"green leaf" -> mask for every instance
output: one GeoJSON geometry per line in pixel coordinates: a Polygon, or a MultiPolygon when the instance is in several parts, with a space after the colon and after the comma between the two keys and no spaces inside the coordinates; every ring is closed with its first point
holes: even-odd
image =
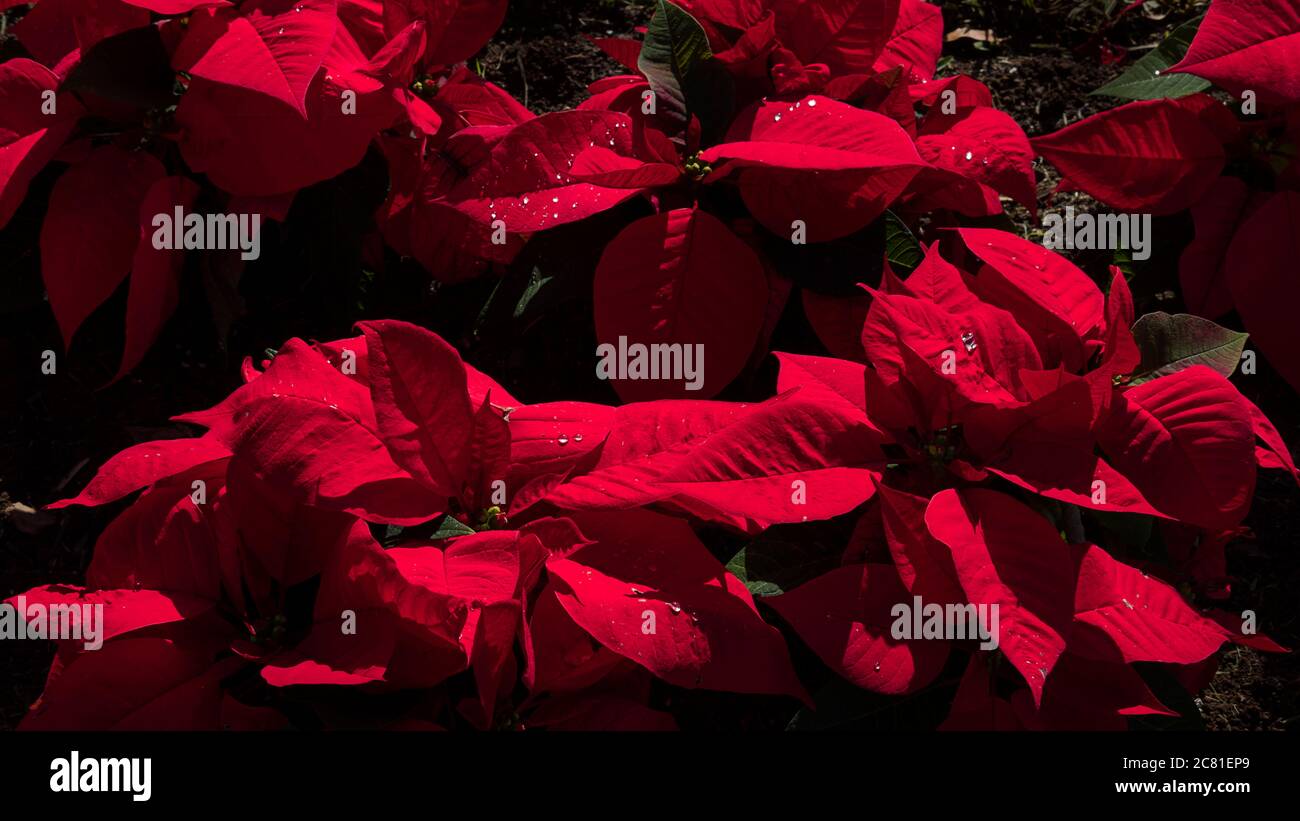
{"type": "Polygon", "coordinates": [[[439,521],[435,530],[427,537],[432,540],[437,540],[475,534],[476,531],[450,515],[446,515],[439,521]]]}
{"type": "Polygon", "coordinates": [[[1212,368],[1226,377],[1230,377],[1238,366],[1248,335],[1226,329],[1209,320],[1186,314],[1171,315],[1163,312],[1156,312],[1142,317],[1134,324],[1133,333],[1141,354],[1141,362],[1129,384],[1135,385],[1197,365],[1204,365],[1212,368]]]}
{"type": "Polygon", "coordinates": [[[497,307],[497,299],[509,277],[501,277],[495,282],[490,293],[477,314],[473,327],[473,336],[477,339],[481,337],[497,307]]]}
{"type": "Polygon", "coordinates": [[[691,109],[687,99],[692,77],[713,56],[704,29],[689,13],[665,0],[657,0],[654,14],[649,24],[638,61],[638,67],[647,77],[656,98],[657,110],[667,113],[674,121],[684,128],[690,119],[691,109]]]}
{"type": "Polygon", "coordinates": [[[518,321],[526,312],[530,304],[538,294],[554,277],[543,275],[540,269],[534,268],[528,283],[513,312],[513,318],[518,321]]]}
{"type": "Polygon", "coordinates": [[[893,211],[887,211],[885,217],[885,242],[886,258],[894,272],[901,277],[906,277],[918,267],[924,258],[924,252],[918,240],[902,220],[893,211]]]}
{"type": "MultiPolygon", "coordinates": [[[[385,525],[383,531],[380,541],[384,547],[392,547],[399,543],[403,538],[405,528],[401,526],[391,525],[385,525]]],[[[372,534],[375,528],[372,525],[372,534]]]]}
{"type": "Polygon", "coordinates": [[[1132,250],[1127,248],[1118,248],[1112,254],[1111,264],[1119,268],[1127,279],[1131,280],[1135,272],[1135,263],[1132,250]]]}
{"type": "Polygon", "coordinates": [[[1144,100],[1182,97],[1208,89],[1213,84],[1203,79],[1187,73],[1167,74],[1166,70],[1181,60],[1186,53],[1202,21],[1199,17],[1184,24],[1171,33],[1161,45],[1135,63],[1115,80],[1090,93],[1130,100],[1144,100]]]}
{"type": "Polygon", "coordinates": [[[746,585],[752,595],[762,597],[779,595],[838,566],[843,544],[831,540],[828,532],[824,534],[817,532],[814,526],[793,525],[773,527],[735,554],[727,566],[728,570],[746,585]]]}

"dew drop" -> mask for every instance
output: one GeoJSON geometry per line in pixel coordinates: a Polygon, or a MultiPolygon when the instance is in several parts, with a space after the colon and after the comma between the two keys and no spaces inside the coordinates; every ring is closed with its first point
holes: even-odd
{"type": "Polygon", "coordinates": [[[962,334],[961,338],[966,351],[971,354],[977,349],[978,345],[973,332],[967,332],[962,334]]]}
{"type": "Polygon", "coordinates": [[[557,439],[557,444],[561,446],[567,445],[569,441],[568,435],[561,434],[557,439]]]}

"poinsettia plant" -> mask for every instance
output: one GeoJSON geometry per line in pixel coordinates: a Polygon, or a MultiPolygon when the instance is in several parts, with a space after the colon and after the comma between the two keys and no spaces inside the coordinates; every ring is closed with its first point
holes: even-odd
{"type": "Polygon", "coordinates": [[[1129,716],[1176,715],[1147,686],[1154,668],[1197,690],[1226,641],[1281,648],[1187,597],[1210,596],[1223,581],[1222,550],[1248,512],[1258,462],[1297,472],[1275,430],[1223,375],[1221,362],[1161,358],[1167,348],[1134,338],[1131,297],[1117,270],[1108,296],[1062,257],[1003,232],[971,228],[959,233],[978,265],[971,274],[942,259],[936,246],[906,280],[888,271],[861,329],[862,362],[781,353],[776,395],[757,404],[668,399],[613,407],[573,402],[526,404],[470,366],[438,336],[403,322],[363,322],[359,336],[314,346],[293,339],[223,403],[179,419],[207,429],[201,437],[147,442],[116,455],[78,496],[54,506],[109,504],[140,492],[99,539],[84,588],[54,585],[27,591],[25,602],[105,604],[104,647],[92,652],[65,641],[26,727],[444,726],[662,729],[674,727],[674,692],[706,689],[815,703],[796,640],[845,682],[886,697],[939,689],[951,698],[945,728],[1124,728],[1129,716]],[[895,633],[896,607],[920,599],[938,606],[998,606],[996,644],[895,633]],[[768,538],[779,529],[839,520],[851,525],[844,541],[799,548],[768,538]]]}
{"type": "MultiPolygon", "coordinates": [[[[746,721],[835,723],[836,705],[867,698],[873,716],[924,702],[937,708],[914,725],[960,729],[1116,729],[1184,714],[1183,695],[1205,687],[1226,644],[1284,650],[1225,608],[1233,584],[1224,551],[1245,532],[1259,468],[1300,474],[1277,428],[1232,384],[1244,338],[1195,315],[1137,314],[1124,272],[1093,278],[1062,255],[986,223],[1011,200],[1035,210],[1034,150],[1108,204],[1163,213],[1231,204],[1213,191],[1255,135],[1294,125],[1291,76],[1251,87],[1274,120],[1240,122],[1197,81],[1143,64],[1151,82],[1181,95],[1123,107],[1032,143],[976,79],[935,76],[944,27],[938,8],[919,0],[657,0],[642,39],[595,39],[628,73],[596,81],[579,107],[537,115],[463,65],[502,22],[501,0],[94,0],[38,0],[14,29],[28,55],[0,63],[0,224],[12,217],[41,168],[61,163],[41,232],[41,263],[64,341],[130,276],[122,375],[138,362],[176,304],[189,213],[281,219],[306,188],[346,173],[371,151],[389,171],[373,234],[444,284],[503,274],[498,288],[529,276],[522,304],[552,280],[529,253],[556,236],[573,268],[583,239],[597,244],[589,323],[599,341],[704,347],[700,390],[666,380],[616,380],[621,405],[530,395],[471,366],[464,342],[400,320],[361,321],[352,337],[317,343],[295,338],[242,367],[242,384],[217,405],[175,418],[189,436],[138,443],[108,460],[80,493],[49,508],[105,507],[116,515],[98,538],[81,584],[46,584],[6,600],[5,616],[33,607],[100,606],[99,645],[61,636],[43,693],[23,721],[25,729],[116,728],[668,729],[692,726],[705,705],[740,705],[746,721]],[[803,322],[803,346],[776,351],[779,325],[803,322]]],[[[1246,54],[1291,55],[1294,15],[1245,0],[1217,0],[1181,65],[1236,93],[1246,54]]],[[[1211,232],[1223,247],[1235,230],[1252,277],[1273,276],[1281,261],[1252,243],[1278,222],[1211,232]]],[[[1289,166],[1248,214],[1286,213],[1289,166]]],[[[1223,249],[1186,256],[1183,269],[1222,266],[1223,249]]]]}
{"type": "Polygon", "coordinates": [[[1293,1],[1213,0],[1206,15],[1177,29],[1164,44],[1098,93],[1135,100],[1033,141],[1034,148],[1062,171],[1064,190],[1079,189],[1112,208],[1161,215],[1190,212],[1196,236],[1183,252],[1179,269],[1183,301],[1192,313],[1215,320],[1236,310],[1259,349],[1293,387],[1300,387],[1300,371],[1293,353],[1299,340],[1288,312],[1295,289],[1287,243],[1294,243],[1300,206],[1300,96],[1300,3],[1293,1]]]}
{"type": "MultiPolygon", "coordinates": [[[[176,306],[185,249],[229,248],[222,218],[253,216],[252,237],[239,221],[241,260],[257,257],[257,226],[286,217],[299,190],[354,168],[372,146],[382,152],[388,169],[387,196],[373,219],[388,248],[418,261],[438,282],[458,282],[512,264],[529,238],[624,205],[625,228],[609,241],[594,284],[594,322],[601,341],[704,345],[710,362],[699,396],[715,396],[760,358],[797,283],[808,315],[825,344],[839,355],[853,355],[852,325],[866,308],[854,283],[878,278],[876,249],[911,226],[1000,213],[1002,195],[1035,208],[1032,149],[1015,120],[993,108],[989,90],[967,76],[934,79],[944,29],[939,9],[919,0],[879,0],[830,6],[810,2],[657,4],[642,43],[605,37],[597,43],[636,73],[599,80],[578,109],[538,116],[458,63],[477,51],[502,20],[505,1],[415,3],[395,1],[100,3],[75,16],[66,2],[42,0],[13,29],[31,56],[2,63],[0,85],[11,99],[0,224],[11,216],[35,174],[54,159],[71,165],[54,186],[41,234],[41,272],[66,346],[89,315],[130,277],[120,377],[138,363],[176,306]]],[[[625,399],[670,396],[667,384],[619,382],[625,399]]]]}
{"type": "Polygon", "coordinates": [[[939,9],[919,0],[842,3],[787,2],[721,3],[698,0],[677,5],[658,1],[642,42],[604,37],[595,42],[633,73],[597,80],[583,104],[508,127],[468,130],[451,138],[444,151],[469,170],[443,193],[442,201],[504,237],[533,236],[619,209],[619,230],[605,246],[595,270],[592,300],[596,335],[600,343],[702,345],[708,361],[703,386],[674,386],[664,382],[620,381],[614,387],[625,400],[716,396],[763,355],[797,283],[811,322],[833,352],[854,350],[852,323],[866,308],[855,282],[877,280],[887,228],[901,234],[923,214],[941,224],[958,214],[978,217],[1002,213],[1002,194],[1034,209],[1036,201],[1030,142],[1012,118],[994,108],[987,88],[965,76],[934,80],[944,30],[939,9]]]}
{"type": "MultiPolygon", "coordinates": [[[[243,0],[94,0],[39,0],[12,29],[27,55],[0,63],[0,228],[13,216],[33,178],[52,161],[67,163],[50,196],[40,236],[41,268],[50,303],[66,347],[88,316],[130,277],[120,377],[137,365],[176,306],[185,249],[238,251],[242,261],[257,258],[259,228],[285,218],[298,191],[352,169],[377,142],[393,160],[393,189],[415,191],[424,179],[419,166],[408,161],[465,127],[529,116],[510,96],[458,65],[479,50],[502,22],[506,0],[243,0]],[[225,227],[224,217],[240,227],[238,241],[225,227]]],[[[484,242],[482,255],[474,255],[475,227],[453,220],[420,238],[419,258],[446,233],[465,249],[463,265],[482,266],[511,252],[484,242]]],[[[389,233],[404,250],[412,241],[395,226],[389,233]]],[[[5,1],[0,9],[27,4],[5,1]]]]}

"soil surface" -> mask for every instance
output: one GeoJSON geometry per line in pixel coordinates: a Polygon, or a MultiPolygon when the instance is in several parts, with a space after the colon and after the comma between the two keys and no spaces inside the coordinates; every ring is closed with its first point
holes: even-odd
{"type": "MultiPolygon", "coordinates": [[[[0,362],[10,363],[0,373],[0,598],[44,583],[81,581],[96,536],[122,507],[42,513],[40,507],[79,490],[109,456],[137,442],[194,433],[169,417],[217,403],[239,384],[239,363],[295,335],[322,340],[344,336],[356,318],[394,316],[421,322],[458,342],[468,358],[532,401],[571,397],[612,402],[583,383],[576,394],[547,365],[588,346],[587,329],[571,330],[567,310],[542,319],[541,343],[529,352],[496,350],[478,343],[468,322],[447,319],[449,305],[480,306],[492,288],[490,281],[437,290],[419,270],[401,268],[358,292],[355,282],[340,287],[331,277],[355,274],[359,242],[275,259],[277,285],[254,292],[235,286],[229,272],[187,269],[180,309],[143,363],[130,377],[105,387],[116,371],[125,293],[119,293],[86,323],[66,356],[41,286],[37,244],[46,196],[60,169],[52,167],[37,179],[25,204],[0,235],[0,362]],[[34,367],[45,351],[57,351],[58,379],[34,367]]],[[[1128,48],[1130,61],[1205,4],[1178,3],[1166,18],[1154,20],[1136,14],[1099,33],[1097,15],[1069,15],[1080,3],[1039,2],[1040,15],[987,11],[992,1],[943,4],[950,36],[941,73],[967,72],[990,86],[998,106],[1013,115],[1031,136],[1052,131],[1112,105],[1112,100],[1088,95],[1123,70],[1123,64],[1104,64],[1101,55],[1128,48]]],[[[648,18],[648,3],[623,0],[514,0],[503,30],[476,60],[482,73],[538,112],[567,108],[584,100],[588,82],[625,71],[589,42],[588,36],[633,36],[648,18]]],[[[1233,608],[1257,609],[1262,630],[1288,647],[1300,644],[1300,564],[1293,536],[1300,524],[1300,489],[1275,472],[1262,472],[1247,535],[1228,546],[1233,608]]],[[[1219,671],[1196,705],[1206,728],[1242,730],[1300,727],[1300,659],[1233,648],[1225,651],[1219,671]]],[[[288,224],[314,247],[325,234],[323,217],[343,208],[371,209],[381,196],[361,173],[350,173],[302,193],[288,224]]],[[[1,663],[6,671],[0,690],[0,729],[12,728],[40,692],[53,649],[38,642],[7,642],[1,663]]],[[[1261,364],[1258,376],[1238,376],[1236,382],[1272,418],[1288,441],[1300,445],[1300,411],[1291,388],[1261,364]]],[[[780,727],[775,714],[723,715],[746,707],[741,699],[716,701],[701,693],[679,712],[685,726],[780,727]]],[[[1179,310],[1165,292],[1176,289],[1176,241],[1133,281],[1140,310],[1179,310]]],[[[1082,209],[1096,207],[1083,195],[1052,198],[1056,175],[1042,168],[1039,209],[1073,204],[1082,209]]],[[[1022,209],[1008,214],[1022,231],[1038,228],[1032,216],[1022,209]]],[[[1094,277],[1105,274],[1105,260],[1076,258],[1094,277]]],[[[1190,238],[1190,227],[1175,221],[1163,227],[1171,238],[1190,238]]]]}

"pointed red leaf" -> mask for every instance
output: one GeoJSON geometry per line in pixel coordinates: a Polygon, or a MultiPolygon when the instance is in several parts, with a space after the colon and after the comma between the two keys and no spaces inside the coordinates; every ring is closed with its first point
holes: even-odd
{"type": "Polygon", "coordinates": [[[922,0],[902,0],[894,27],[880,57],[875,61],[874,69],[884,71],[896,66],[903,66],[914,83],[932,79],[943,47],[944,25],[942,12],[940,8],[922,0]]]}
{"type": "Polygon", "coordinates": [[[748,360],[762,326],[766,297],[766,280],[758,256],[714,217],[696,209],[679,209],[637,221],[621,232],[606,248],[597,267],[594,298],[597,339],[614,350],[621,361],[627,348],[628,374],[607,375],[622,398],[628,401],[681,397],[710,398],[730,384],[748,360]],[[679,346],[681,366],[674,373],[657,373],[662,358],[654,353],[658,345],[679,346]],[[637,376],[631,347],[643,345],[641,360],[647,367],[643,375],[637,376]],[[686,374],[685,364],[689,353],[698,373],[686,374]]]}
{"type": "Polygon", "coordinates": [[[900,578],[907,590],[926,601],[941,604],[966,602],[965,596],[958,582],[950,550],[932,536],[925,524],[925,514],[930,500],[881,485],[878,491],[882,521],[887,544],[900,578]]]}
{"type": "Polygon", "coordinates": [[[912,692],[930,683],[941,671],[949,652],[949,642],[921,639],[904,640],[892,638],[893,606],[902,603],[911,605],[911,598],[892,567],[886,563],[840,567],[779,596],[768,598],[764,601],[775,609],[826,664],[855,685],[871,691],[891,695],[912,692]]]}
{"type": "Polygon", "coordinates": [[[432,493],[393,460],[393,454],[385,444],[363,388],[327,364],[321,356],[295,339],[280,350],[270,370],[206,415],[236,452],[246,459],[259,477],[304,503],[351,513],[371,521],[408,525],[428,520],[445,509],[446,497],[432,493]]]}
{"type": "Polygon", "coordinates": [[[438,496],[459,497],[467,473],[474,423],[467,392],[465,371],[458,352],[433,333],[401,321],[379,321],[360,324],[366,338],[371,395],[379,434],[396,462],[438,496]]]}
{"type": "MultiPolygon", "coordinates": [[[[146,589],[114,589],[98,590],[60,585],[45,585],[20,594],[27,605],[39,604],[47,608],[63,606],[76,608],[102,606],[102,623],[81,621],[82,638],[70,639],[72,647],[79,653],[83,648],[92,652],[101,648],[84,646],[92,640],[86,629],[95,630],[94,641],[107,642],[117,637],[158,625],[169,624],[201,616],[215,606],[215,601],[181,593],[167,593],[146,589]]],[[[10,606],[17,607],[16,596],[4,601],[10,606]]]]}
{"type": "Polygon", "coordinates": [[[118,500],[135,491],[184,472],[196,466],[228,458],[232,453],[224,444],[210,437],[150,441],[120,451],[106,462],[87,486],[76,497],[61,500],[49,505],[49,509],[58,509],[73,505],[98,506],[118,500]]]}
{"type": "Polygon", "coordinates": [[[627,115],[598,111],[567,111],[551,113],[517,125],[492,145],[486,157],[452,189],[448,197],[450,203],[485,226],[501,219],[510,233],[524,233],[548,229],[579,220],[608,209],[637,194],[639,190],[606,188],[577,180],[569,174],[577,157],[595,144],[626,156],[633,156],[633,130],[627,115]]]}
{"type": "Polygon", "coordinates": [[[1074,547],[1078,576],[1074,600],[1075,619],[1103,631],[1115,644],[1124,662],[1165,662],[1183,664],[1199,662],[1217,650],[1227,638],[1227,632],[1213,621],[1197,614],[1171,586],[1113,558],[1100,548],[1089,544],[1074,547]]]}
{"type": "Polygon", "coordinates": [[[855,409],[864,413],[866,407],[864,373],[864,365],[832,358],[781,353],[774,353],[780,364],[777,388],[779,395],[798,387],[801,396],[825,396],[829,401],[843,404],[850,414],[855,409]]]}
{"type": "Polygon", "coordinates": [[[1034,729],[1083,731],[1128,729],[1127,716],[1157,715],[1174,716],[1179,714],[1163,705],[1149,689],[1139,674],[1130,665],[1084,658],[1070,651],[1063,655],[1048,681],[1044,693],[1042,707],[1031,717],[1025,717],[1025,723],[1034,729]]]}
{"type": "Polygon", "coordinates": [[[1254,431],[1261,444],[1256,444],[1256,457],[1259,465],[1266,468],[1287,470],[1300,485],[1300,475],[1290,450],[1277,429],[1260,408],[1243,396],[1240,400],[1248,406],[1254,431]]]}
{"type": "Polygon", "coordinates": [[[60,80],[54,73],[38,63],[24,58],[14,58],[0,65],[0,229],[5,226],[24,198],[30,181],[53,158],[75,125],[77,105],[72,98],[53,99],[56,114],[45,114],[46,95],[58,88],[60,80]]]}
{"type": "Polygon", "coordinates": [[[140,238],[140,209],[153,184],[166,174],[161,163],[148,153],[127,151],[110,145],[95,150],[89,157],[66,172],[55,185],[41,233],[42,272],[51,305],[66,347],[81,324],[128,276],[140,238]]]}
{"type": "Polygon", "coordinates": [[[1192,206],[1191,213],[1195,226],[1195,237],[1180,257],[1179,272],[1183,298],[1190,312],[1209,319],[1216,319],[1232,310],[1234,303],[1226,272],[1230,244],[1245,214],[1249,193],[1245,183],[1236,177],[1220,177],[1200,202],[1192,206]]]}
{"type": "Polygon", "coordinates": [[[1235,94],[1248,90],[1256,91],[1269,102],[1291,105],[1300,102],[1300,6],[1291,0],[1215,0],[1200,25],[1194,40],[1181,62],[1170,68],[1168,72],[1187,72],[1209,80],[1235,94]]]}
{"type": "Polygon", "coordinates": [[[894,32],[899,13],[899,0],[777,0],[771,5],[775,13],[780,41],[796,53],[805,65],[820,63],[826,64],[834,74],[868,72],[894,32]]]}
{"type": "Polygon", "coordinates": [[[172,215],[178,207],[188,214],[200,192],[199,186],[188,178],[172,176],[157,180],[146,194],[140,208],[140,239],[134,255],[128,296],[124,351],[116,378],[120,378],[135,367],[144,356],[175,309],[179,297],[181,272],[185,256],[182,249],[157,249],[152,242],[155,230],[153,218],[161,214],[172,215]]]}
{"type": "Polygon", "coordinates": [[[1044,684],[1065,647],[1072,619],[1070,601],[1075,581],[1069,553],[1055,528],[1046,519],[1005,494],[987,490],[945,491],[932,498],[925,517],[930,532],[950,548],[960,584],[973,604],[999,605],[1000,650],[1024,677],[1037,704],[1041,701],[1044,684]]]}
{"type": "Polygon", "coordinates": [[[991,107],[966,109],[953,116],[936,116],[934,112],[926,119],[916,144],[921,158],[937,169],[946,170],[1011,198],[1033,212],[1037,210],[1036,178],[1033,166],[1035,154],[1025,133],[1012,117],[991,107]]]}
{"type": "Polygon", "coordinates": [[[1104,298],[1092,279],[1064,258],[1050,250],[1010,233],[993,229],[959,229],[958,233],[967,246],[986,266],[973,281],[972,287],[982,298],[1012,312],[1035,338],[1047,366],[1051,367],[1061,360],[1070,371],[1081,371],[1086,359],[1082,342],[1100,335],[1104,321],[1104,298]]]}
{"type": "Polygon", "coordinates": [[[502,23],[508,6],[507,0],[388,0],[384,4],[384,24],[390,36],[405,27],[413,20],[424,20],[429,30],[429,44],[424,59],[435,64],[450,65],[464,61],[475,54],[486,44],[502,23]]]}
{"type": "Polygon", "coordinates": [[[708,506],[724,516],[734,526],[751,531],[778,523],[820,520],[846,513],[870,498],[886,458],[879,448],[884,436],[864,421],[860,412],[850,412],[812,397],[804,400],[797,395],[771,400],[702,443],[656,482],[660,487],[672,490],[679,499],[708,506]]]}
{"type": "Polygon", "coordinates": [[[173,67],[210,81],[238,87],[271,97],[288,105],[305,118],[307,114],[307,92],[329,49],[338,25],[337,0],[251,0],[235,8],[223,8],[193,15],[186,34],[173,57],[173,67]]]}
{"type": "Polygon", "coordinates": [[[687,458],[690,452],[712,436],[732,425],[741,423],[752,407],[733,403],[680,400],[638,403],[615,409],[606,436],[587,463],[576,469],[545,496],[547,502],[568,510],[626,509],[662,500],[672,495],[672,490],[659,485],[658,480],[687,458]]]}
{"type": "Polygon", "coordinates": [[[140,730],[221,729],[221,707],[226,691],[220,683],[247,663],[241,658],[229,656],[216,660],[218,647],[158,638],[130,638],[110,643],[98,652],[81,654],[46,687],[41,699],[19,726],[29,730],[140,730]]]}
{"type": "Polygon", "coordinates": [[[814,96],[791,102],[765,101],[739,117],[726,136],[729,141],[701,152],[701,159],[719,170],[708,180],[712,181],[739,170],[742,194],[749,209],[764,226],[781,236],[790,236],[795,220],[803,222],[809,242],[829,241],[853,233],[871,223],[897,198],[924,164],[909,134],[891,118],[824,97],[814,96]]]}
{"type": "Polygon", "coordinates": [[[1300,324],[1295,322],[1288,308],[1297,292],[1292,262],[1300,251],[1300,192],[1279,191],[1267,199],[1245,219],[1236,233],[1226,257],[1227,282],[1234,302],[1245,323],[1252,340],[1269,359],[1269,363],[1294,387],[1300,387],[1300,360],[1294,353],[1300,343],[1300,324]]]}
{"type": "Polygon", "coordinates": [[[387,89],[355,94],[355,113],[345,113],[344,87],[324,72],[311,81],[305,96],[305,115],[296,112],[275,99],[245,88],[209,82],[197,76],[179,102],[176,115],[182,156],[194,171],[208,175],[216,185],[233,194],[257,197],[289,193],[337,175],[361,162],[375,134],[395,123],[402,110],[387,89]]]}
{"type": "Polygon", "coordinates": [[[1115,397],[1111,415],[1098,432],[1098,441],[1112,463],[1157,509],[1178,520],[1214,529],[1234,528],[1247,513],[1255,484],[1254,439],[1250,413],[1234,387],[1218,373],[1204,366],[1195,366],[1124,391],[1115,397]]]}
{"type": "Polygon", "coordinates": [[[1042,364],[1032,341],[1008,312],[984,303],[973,304],[967,311],[951,313],[926,300],[877,292],[863,330],[863,344],[870,362],[887,382],[892,382],[909,373],[913,364],[919,364],[927,370],[935,383],[949,386],[952,392],[966,402],[1010,406],[1020,403],[1027,395],[1021,380],[1022,371],[1039,369],[1042,364]]]}
{"type": "Polygon", "coordinates": [[[1192,111],[1185,99],[1137,101],[1097,114],[1060,131],[1031,140],[1034,148],[1061,170],[1064,180],[1113,208],[1162,215],[1178,212],[1198,202],[1215,182],[1225,165],[1225,153],[1219,137],[1192,111]]]}
{"type": "Polygon", "coordinates": [[[584,523],[584,532],[591,532],[598,542],[565,559],[553,557],[547,563],[560,603],[573,620],[607,648],[645,667],[661,679],[677,686],[734,692],[804,696],[779,632],[761,619],[745,586],[723,568],[684,523],[645,512],[634,515],[620,512],[605,534],[584,523]]]}

